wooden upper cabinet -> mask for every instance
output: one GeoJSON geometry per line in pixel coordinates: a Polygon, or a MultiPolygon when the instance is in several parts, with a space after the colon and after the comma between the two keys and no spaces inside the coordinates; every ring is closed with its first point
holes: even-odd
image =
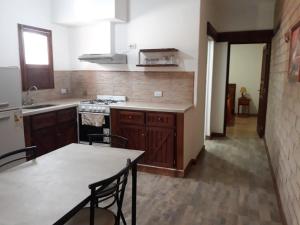
{"type": "Polygon", "coordinates": [[[20,62],[22,77],[22,83],[23,91],[27,91],[30,87],[35,86],[39,89],[50,89],[54,88],[54,80],[53,61],[52,38],[52,34],[51,30],[50,30],[19,24],[18,25],[19,46],[20,62]]]}

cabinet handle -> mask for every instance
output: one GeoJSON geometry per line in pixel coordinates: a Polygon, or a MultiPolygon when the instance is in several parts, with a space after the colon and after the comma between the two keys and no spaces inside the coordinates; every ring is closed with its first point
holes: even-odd
{"type": "Polygon", "coordinates": [[[132,119],[132,116],[128,116],[129,119],[132,119]]]}
{"type": "Polygon", "coordinates": [[[143,134],[142,132],[141,136],[145,136],[144,132],[143,134]]]}
{"type": "Polygon", "coordinates": [[[161,117],[158,117],[158,121],[161,121],[161,117]]]}

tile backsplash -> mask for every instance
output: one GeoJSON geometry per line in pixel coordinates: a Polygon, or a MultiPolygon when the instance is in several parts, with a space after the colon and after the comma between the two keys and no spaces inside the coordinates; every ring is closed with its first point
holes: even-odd
{"type": "Polygon", "coordinates": [[[45,90],[40,90],[32,94],[35,102],[39,102],[56,99],[73,97],[74,98],[95,98],[97,94],[100,95],[123,95],[127,96],[129,101],[157,102],[166,103],[192,103],[194,94],[194,72],[134,72],[128,71],[124,72],[102,71],[55,71],[55,89],[45,90]],[[163,91],[163,97],[154,97],[154,91],[163,91]],[[65,88],[69,90],[68,94],[64,95],[59,94],[62,88],[65,88]]]}
{"type": "MultiPolygon", "coordinates": [[[[53,89],[39,90],[37,91],[33,91],[29,94],[33,97],[34,103],[37,103],[46,101],[59,99],[64,98],[68,98],[72,97],[71,88],[71,73],[66,71],[55,71],[54,76],[55,88],[53,89]],[[68,89],[68,93],[64,95],[60,95],[62,94],[60,93],[62,88],[68,89]]],[[[23,92],[23,99],[26,98],[27,92],[23,92]]]]}
{"type": "Polygon", "coordinates": [[[129,101],[157,102],[178,103],[193,102],[194,86],[194,73],[190,72],[114,72],[92,71],[75,71],[71,73],[71,79],[72,93],[74,97],[81,97],[85,95],[90,98],[95,98],[96,94],[105,95],[123,95],[127,96],[129,101]],[[163,97],[154,97],[154,91],[163,91],[163,97]]]}

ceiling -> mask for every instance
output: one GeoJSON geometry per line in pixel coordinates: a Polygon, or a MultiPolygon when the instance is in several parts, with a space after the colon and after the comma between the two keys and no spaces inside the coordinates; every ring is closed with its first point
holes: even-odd
{"type": "Polygon", "coordinates": [[[219,31],[226,31],[249,30],[273,29],[274,11],[276,0],[208,0],[210,9],[209,19],[219,31]]]}

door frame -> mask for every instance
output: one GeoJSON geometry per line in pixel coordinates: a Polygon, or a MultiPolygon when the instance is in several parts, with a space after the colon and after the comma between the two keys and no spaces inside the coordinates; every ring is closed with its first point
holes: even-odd
{"type": "MultiPolygon", "coordinates": [[[[238,42],[233,41],[232,42],[228,42],[228,46],[227,63],[226,75],[225,92],[225,98],[224,113],[224,117],[223,136],[226,137],[227,135],[227,119],[226,121],[227,116],[227,112],[226,101],[228,93],[228,89],[227,87],[229,83],[230,68],[231,52],[231,45],[242,44],[266,44],[267,50],[268,50],[267,54],[269,55],[268,59],[266,63],[266,103],[268,103],[268,91],[269,85],[271,57],[270,58],[271,54],[272,46],[271,41],[264,42],[250,41],[242,42],[236,41],[238,42]]],[[[264,117],[266,121],[266,116],[264,116],[264,117]]]]}
{"type": "Polygon", "coordinates": [[[272,44],[272,39],[276,33],[273,29],[269,30],[253,30],[245,31],[223,32],[218,32],[212,24],[211,22],[207,22],[207,35],[212,37],[215,42],[227,42],[228,44],[227,60],[225,92],[224,116],[223,133],[212,133],[210,137],[226,137],[227,130],[226,132],[227,123],[226,119],[227,115],[226,108],[226,101],[228,92],[227,90],[227,86],[229,82],[230,60],[230,53],[232,44],[267,44],[269,57],[268,58],[266,72],[266,78],[267,76],[266,83],[267,81],[266,88],[267,92],[266,97],[266,104],[268,101],[268,95],[269,81],[271,56],[272,44]]]}

